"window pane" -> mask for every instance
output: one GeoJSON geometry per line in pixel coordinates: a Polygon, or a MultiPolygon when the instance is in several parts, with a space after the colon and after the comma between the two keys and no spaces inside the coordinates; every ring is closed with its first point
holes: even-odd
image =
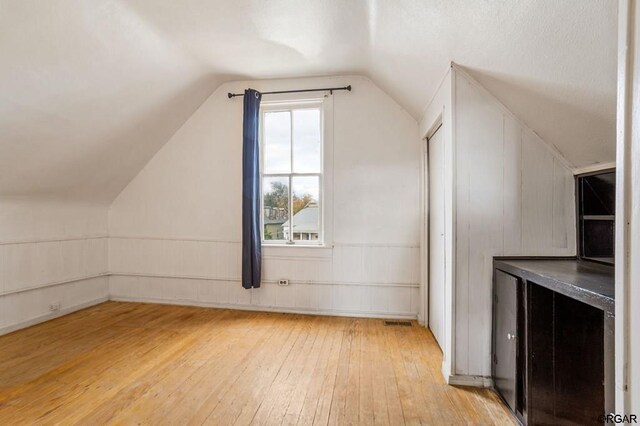
{"type": "Polygon", "coordinates": [[[292,181],[293,189],[293,240],[319,240],[320,236],[320,216],[319,193],[319,176],[306,176],[304,177],[294,177],[292,181]]]}
{"type": "Polygon", "coordinates": [[[264,114],[264,173],[291,173],[291,115],[289,111],[284,112],[269,112],[264,114]]]}
{"type": "Polygon", "coordinates": [[[299,173],[321,173],[321,146],[320,109],[302,109],[293,111],[293,135],[294,157],[294,172],[299,173]]]}
{"type": "Polygon", "coordinates": [[[263,194],[263,240],[285,240],[288,238],[289,214],[289,188],[288,177],[264,177],[262,186],[263,194]]]}

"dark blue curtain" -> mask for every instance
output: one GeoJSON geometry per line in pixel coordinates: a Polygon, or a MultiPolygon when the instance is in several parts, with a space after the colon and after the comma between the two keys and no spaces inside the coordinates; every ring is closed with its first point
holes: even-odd
{"type": "Polygon", "coordinates": [[[243,140],[243,193],[242,216],[242,284],[244,288],[259,288],[261,281],[261,243],[260,220],[260,176],[259,163],[260,159],[259,150],[259,114],[261,94],[253,89],[246,89],[244,95],[243,140]]]}

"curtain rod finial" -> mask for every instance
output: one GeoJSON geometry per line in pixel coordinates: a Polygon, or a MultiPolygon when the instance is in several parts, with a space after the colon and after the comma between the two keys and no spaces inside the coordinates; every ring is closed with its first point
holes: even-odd
{"type": "Polygon", "coordinates": [[[230,98],[230,99],[234,97],[234,94],[230,92],[228,94],[228,98],[230,98]]]}
{"type": "Polygon", "coordinates": [[[346,86],[346,89],[349,91],[353,90],[352,89],[351,85],[347,85],[349,86],[346,86]]]}

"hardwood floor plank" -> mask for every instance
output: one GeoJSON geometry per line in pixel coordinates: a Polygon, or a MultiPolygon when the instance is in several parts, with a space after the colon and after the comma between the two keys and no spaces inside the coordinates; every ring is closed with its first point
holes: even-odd
{"type": "MultiPolygon", "coordinates": [[[[205,325],[198,326],[193,332],[198,341],[188,347],[181,355],[175,358],[168,358],[164,363],[137,380],[126,385],[112,400],[102,403],[80,420],[80,424],[105,424],[120,415],[126,417],[133,404],[152,393],[156,396],[164,390],[165,394],[169,389],[174,389],[177,382],[184,381],[187,375],[200,366],[191,361],[216,354],[220,355],[223,347],[215,345],[216,340],[226,338],[223,327],[209,327],[205,325]]],[[[230,311],[204,311],[201,316],[208,321],[220,322],[230,315],[230,311]]]]}
{"type": "Polygon", "coordinates": [[[344,411],[342,415],[343,420],[340,424],[351,425],[357,425],[359,421],[360,397],[360,377],[361,355],[362,332],[360,319],[353,319],[353,332],[351,344],[351,350],[349,354],[348,366],[346,398],[345,397],[344,411]]]}
{"type": "MultiPolygon", "coordinates": [[[[344,419],[344,412],[346,404],[348,379],[351,353],[355,331],[355,324],[353,319],[348,319],[348,325],[343,334],[343,339],[337,363],[337,369],[329,405],[328,422],[329,425],[335,425],[342,424],[344,419]]],[[[325,424],[319,422],[318,424],[325,424]]]]}
{"type": "Polygon", "coordinates": [[[167,418],[190,419],[185,423],[196,424],[202,424],[217,405],[220,399],[233,384],[251,361],[259,358],[264,350],[269,347],[263,344],[269,339],[273,338],[275,343],[281,343],[278,333],[292,334],[293,330],[287,327],[281,319],[276,317],[270,318],[263,315],[257,315],[253,324],[247,323],[244,329],[244,333],[233,346],[228,347],[227,351],[223,357],[215,360],[216,364],[212,366],[208,363],[200,367],[187,382],[183,383],[171,399],[174,404],[168,405],[162,405],[151,418],[152,422],[164,422],[167,418]]]}
{"type": "Polygon", "coordinates": [[[382,328],[379,323],[372,321],[368,321],[368,331],[371,355],[372,360],[369,368],[371,379],[372,394],[373,414],[373,425],[390,425],[389,411],[385,383],[384,367],[387,363],[386,352],[383,348],[383,341],[381,337],[382,328]]]}
{"type": "Polygon", "coordinates": [[[294,333],[286,334],[287,338],[280,344],[270,341],[248,366],[248,367],[221,399],[219,404],[214,408],[206,419],[205,424],[220,424],[224,421],[236,422],[245,405],[234,397],[250,389],[251,398],[245,399],[250,405],[246,419],[240,424],[249,424],[254,417],[248,418],[248,414],[266,406],[265,402],[269,397],[277,395],[282,398],[282,392],[276,392],[272,387],[279,377],[291,369],[291,365],[299,354],[299,349],[310,339],[309,330],[310,318],[298,318],[294,333]]]}
{"type": "Polygon", "coordinates": [[[113,424],[129,423],[133,421],[141,423],[170,422],[181,420],[185,423],[215,389],[210,383],[216,383],[216,377],[223,379],[230,369],[229,365],[234,361],[226,356],[229,352],[230,348],[235,347],[238,355],[244,350],[245,355],[251,348],[251,344],[255,343],[265,332],[270,331],[267,327],[248,327],[241,325],[246,321],[259,321],[259,314],[242,316],[238,319],[235,314],[212,323],[209,327],[222,329],[219,341],[208,342],[201,352],[185,362],[184,367],[174,370],[155,384],[123,413],[113,419],[113,424]]]}
{"type": "Polygon", "coordinates": [[[359,383],[359,401],[358,424],[375,424],[373,395],[374,391],[373,384],[373,376],[374,372],[373,367],[375,361],[373,357],[373,347],[374,345],[372,337],[372,321],[362,321],[361,326],[362,332],[360,348],[360,362],[358,367],[359,383]]]}
{"type": "Polygon", "coordinates": [[[297,425],[305,400],[310,387],[315,376],[314,373],[320,361],[321,356],[326,353],[327,345],[331,343],[327,335],[329,331],[327,318],[322,318],[322,322],[319,326],[320,330],[315,339],[313,345],[303,359],[304,363],[298,376],[289,377],[289,387],[292,393],[288,404],[285,409],[283,419],[281,424],[286,425],[297,425]]]}
{"type": "Polygon", "coordinates": [[[285,355],[281,362],[277,362],[278,368],[270,378],[268,385],[265,389],[264,397],[257,408],[254,415],[251,420],[251,424],[268,424],[273,408],[283,404],[282,400],[287,397],[286,390],[286,380],[294,368],[296,362],[299,358],[305,345],[313,336],[309,334],[310,328],[310,319],[300,318],[299,324],[300,328],[299,332],[298,339],[290,345],[286,345],[281,355],[285,355]]]}
{"type": "Polygon", "coordinates": [[[322,376],[318,378],[318,384],[321,382],[320,388],[313,386],[310,392],[305,399],[305,403],[298,424],[305,425],[313,424],[316,425],[326,425],[328,422],[335,383],[337,376],[339,356],[342,350],[344,332],[348,324],[348,320],[341,318],[333,318],[332,321],[335,326],[333,330],[331,348],[327,358],[321,370],[317,373],[322,376]]]}
{"type": "Polygon", "coordinates": [[[66,316],[0,337],[0,424],[87,424],[246,425],[251,424],[322,425],[333,424],[388,425],[411,424],[517,424],[493,391],[485,389],[469,389],[446,385],[440,372],[442,356],[430,332],[414,323],[412,327],[388,327],[376,319],[327,317],[132,303],[108,302],[66,316]]]}

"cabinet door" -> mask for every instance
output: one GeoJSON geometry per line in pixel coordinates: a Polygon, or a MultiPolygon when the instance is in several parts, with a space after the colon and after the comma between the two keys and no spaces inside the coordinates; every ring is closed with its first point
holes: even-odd
{"type": "Polygon", "coordinates": [[[516,411],[516,385],[517,337],[516,333],[517,327],[517,303],[518,279],[501,271],[495,270],[494,293],[493,324],[493,375],[495,386],[512,410],[516,411]]]}

